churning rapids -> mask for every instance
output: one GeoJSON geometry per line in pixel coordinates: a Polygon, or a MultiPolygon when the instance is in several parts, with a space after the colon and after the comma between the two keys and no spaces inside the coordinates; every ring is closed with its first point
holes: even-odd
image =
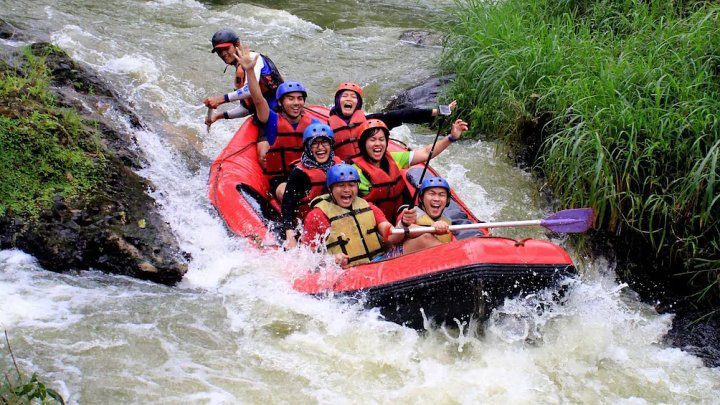
{"type": "MultiPolygon", "coordinates": [[[[131,0],[120,2],[92,0],[0,0],[1,18],[34,34],[47,36],[74,57],[99,71],[145,120],[148,130],[135,134],[150,163],[141,173],[156,185],[155,196],[184,249],[193,256],[185,281],[173,288],[87,271],[64,276],[39,269],[32,257],[18,251],[0,251],[0,327],[9,331],[14,351],[26,370],[37,371],[72,403],[314,403],[319,402],[484,403],[657,403],[718,402],[720,369],[706,368],[698,358],[662,343],[673,315],[659,315],[625,286],[616,284],[612,265],[600,259],[590,260],[571,253],[581,272],[580,280],[570,280],[563,306],[542,295],[507,301],[484,325],[417,332],[379,319],[377,313],[334,300],[316,300],[291,291],[285,273],[317,264],[319,256],[305,252],[259,254],[228,234],[206,197],[208,164],[230,138],[239,122],[217,122],[206,135],[201,97],[229,90],[232,75],[210,51],[209,38],[218,27],[232,26],[255,48],[273,57],[287,79],[299,79],[310,89],[309,102],[328,104],[339,80],[353,80],[366,87],[366,110],[375,111],[394,93],[435,73],[440,50],[436,47],[417,47],[397,40],[405,28],[420,28],[452,1],[356,0],[259,1],[131,0]]],[[[462,140],[435,163],[479,217],[489,220],[532,218],[546,213],[531,178],[497,158],[494,144],[462,140]]],[[[430,139],[421,127],[400,127],[393,135],[418,146],[430,139]]],[[[516,230],[512,235],[544,237],[540,231],[516,230]]]]}

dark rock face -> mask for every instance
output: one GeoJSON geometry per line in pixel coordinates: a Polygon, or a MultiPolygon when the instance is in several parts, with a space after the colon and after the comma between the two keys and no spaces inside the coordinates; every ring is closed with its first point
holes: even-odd
{"type": "Polygon", "coordinates": [[[438,102],[438,96],[442,91],[444,87],[454,79],[455,75],[447,75],[445,76],[433,77],[414,87],[407,89],[393,97],[390,103],[386,106],[386,110],[393,110],[409,108],[429,108],[437,106],[438,102]]]}
{"type": "MultiPolygon", "coordinates": [[[[57,96],[60,105],[76,109],[85,120],[85,131],[99,133],[104,160],[101,186],[82,201],[66,201],[58,194],[51,207],[35,219],[16,217],[12,213],[0,218],[0,248],[19,248],[36,257],[43,267],[58,272],[80,269],[94,269],[169,284],[179,282],[187,270],[187,257],[180,249],[171,229],[158,212],[156,203],[146,192],[152,184],[132,171],[143,166],[145,161],[130,129],[143,126],[137,116],[116,97],[114,93],[99,76],[73,61],[65,53],[46,43],[31,44],[33,53],[46,55],[46,63],[52,74],[52,90],[57,96]]],[[[23,63],[22,55],[16,49],[0,48],[0,57],[6,67],[18,66],[23,63]]],[[[13,35],[13,28],[0,20],[0,35],[13,35]]]]}

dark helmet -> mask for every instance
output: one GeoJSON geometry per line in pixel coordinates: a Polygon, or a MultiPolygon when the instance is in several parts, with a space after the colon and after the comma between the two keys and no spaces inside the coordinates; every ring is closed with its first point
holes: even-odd
{"type": "Polygon", "coordinates": [[[213,48],[211,52],[213,53],[217,52],[218,48],[223,48],[228,47],[231,45],[235,45],[239,39],[238,35],[230,28],[222,28],[215,33],[212,37],[211,40],[213,48]]]}
{"type": "Polygon", "coordinates": [[[326,186],[330,189],[332,185],[341,182],[360,182],[360,178],[358,173],[355,167],[351,165],[343,163],[340,163],[329,168],[327,172],[326,182],[326,186]]]}
{"type": "Polygon", "coordinates": [[[432,188],[438,187],[446,189],[448,193],[448,199],[446,205],[447,207],[450,203],[450,187],[448,182],[444,178],[437,176],[432,176],[423,180],[419,187],[419,204],[422,209],[422,198],[424,193],[427,189],[432,188]]]}
{"type": "Polygon", "coordinates": [[[339,111],[340,107],[340,94],[346,90],[354,91],[358,97],[358,103],[356,109],[358,110],[362,108],[363,100],[362,98],[363,94],[363,89],[358,84],[350,82],[342,82],[337,88],[335,94],[335,106],[339,111]]]}
{"type": "Polygon", "coordinates": [[[386,124],[382,120],[376,119],[369,119],[361,125],[361,134],[358,141],[358,145],[360,149],[361,155],[367,158],[368,154],[365,148],[365,144],[370,134],[374,132],[374,129],[380,128],[385,134],[386,145],[389,140],[390,132],[386,124]]]}
{"type": "Polygon", "coordinates": [[[286,81],[279,85],[276,91],[276,100],[279,102],[284,95],[294,92],[298,92],[302,93],[303,97],[307,99],[307,94],[306,90],[303,85],[299,82],[295,81],[286,81]]]}
{"type": "Polygon", "coordinates": [[[307,126],[303,133],[303,143],[306,147],[316,139],[320,137],[324,137],[329,139],[332,145],[334,142],[334,134],[330,126],[319,121],[313,118],[313,122],[307,126]]]}

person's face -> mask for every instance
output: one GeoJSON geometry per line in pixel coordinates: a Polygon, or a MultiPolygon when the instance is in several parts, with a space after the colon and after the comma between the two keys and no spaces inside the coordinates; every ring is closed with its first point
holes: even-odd
{"type": "Polygon", "coordinates": [[[448,200],[448,193],[446,189],[439,187],[433,187],[425,190],[422,197],[423,207],[424,211],[432,218],[437,218],[441,215],[445,208],[448,200]]]}
{"type": "Polygon", "coordinates": [[[229,64],[233,64],[235,61],[236,48],[233,44],[227,47],[217,48],[216,52],[218,56],[222,59],[224,63],[229,64]]]}
{"type": "Polygon", "coordinates": [[[372,134],[366,139],[365,144],[365,149],[367,153],[371,160],[376,162],[381,160],[384,154],[387,147],[387,141],[385,133],[382,129],[376,128],[372,134]]]}
{"type": "Polygon", "coordinates": [[[299,118],[303,111],[304,106],[305,102],[305,98],[301,92],[292,92],[284,95],[280,101],[283,112],[291,119],[295,119],[299,118]]]}
{"type": "Polygon", "coordinates": [[[327,162],[329,158],[331,149],[330,140],[324,137],[318,137],[312,142],[310,147],[313,157],[315,161],[321,164],[327,162]]]}
{"type": "Polygon", "coordinates": [[[340,182],[332,185],[331,188],[331,193],[334,199],[335,203],[343,208],[350,208],[358,193],[358,182],[340,182]]]}
{"type": "Polygon", "coordinates": [[[344,90],[340,95],[340,107],[341,111],[344,116],[352,116],[358,104],[358,97],[356,92],[351,90],[344,90]]]}

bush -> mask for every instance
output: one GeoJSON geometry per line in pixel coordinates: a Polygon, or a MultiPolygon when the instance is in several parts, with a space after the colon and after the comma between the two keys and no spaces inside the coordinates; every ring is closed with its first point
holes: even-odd
{"type": "Polygon", "coordinates": [[[689,273],[702,282],[697,294],[705,299],[720,300],[720,116],[720,47],[719,6],[714,2],[659,0],[514,0],[492,1],[472,0],[458,4],[445,30],[449,32],[444,57],[445,68],[458,74],[450,92],[465,107],[473,128],[488,137],[503,139],[514,145],[537,142],[538,146],[533,162],[564,207],[591,206],[597,210],[597,228],[622,236],[646,239],[651,250],[647,254],[659,257],[659,268],[677,273],[689,273]]]}
{"type": "Polygon", "coordinates": [[[35,216],[50,204],[57,194],[70,200],[79,198],[96,184],[99,170],[97,162],[102,160],[94,137],[87,132],[78,114],[73,110],[57,107],[50,89],[50,72],[45,68],[44,59],[32,54],[26,49],[24,63],[19,72],[5,65],[0,71],[0,168],[0,217],[9,211],[21,215],[35,216]]]}

